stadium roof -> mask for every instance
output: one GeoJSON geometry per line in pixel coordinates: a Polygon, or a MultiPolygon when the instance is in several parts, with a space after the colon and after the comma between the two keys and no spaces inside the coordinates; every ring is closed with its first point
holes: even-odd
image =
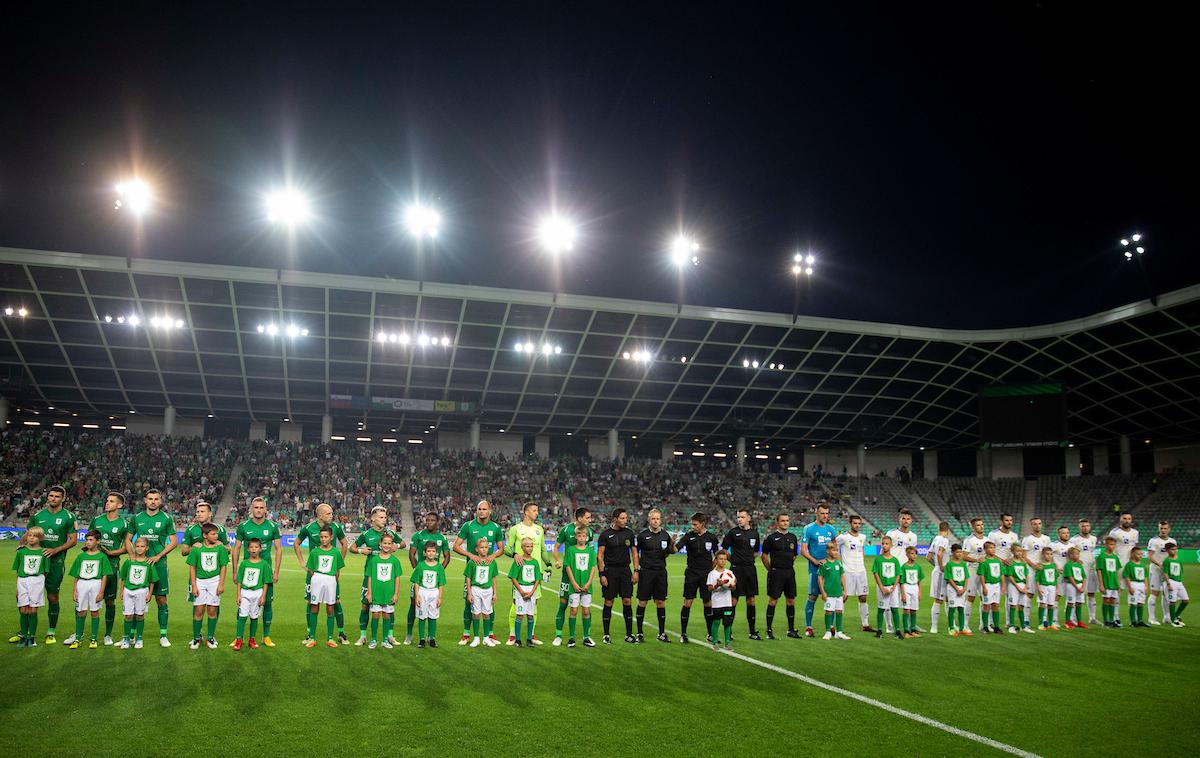
{"type": "MultiPolygon", "coordinates": [[[[0,248],[0,308],[27,309],[27,316],[0,316],[0,362],[5,396],[22,408],[54,407],[86,415],[161,414],[170,403],[181,417],[319,423],[334,394],[476,403],[477,414],[380,411],[333,411],[339,429],[364,419],[414,434],[431,426],[465,429],[476,416],[485,429],[517,433],[601,435],[610,429],[651,439],[726,443],[739,436],[785,444],[959,447],[978,442],[977,392],[986,385],[1050,380],[1068,387],[1068,432],[1073,442],[1107,441],[1124,434],[1162,439],[1200,439],[1200,285],[1162,295],[1156,307],[1145,301],[1077,320],[1033,327],[965,331],[805,317],[793,325],[791,315],[548,293],[349,276],[0,248]],[[136,314],[142,321],[136,328],[118,320],[136,314]],[[165,319],[173,328],[150,326],[153,318],[165,319]],[[308,333],[289,338],[288,325],[308,333]],[[419,334],[437,343],[418,347],[419,334]]],[[[1013,319],[1020,319],[1020,298],[1013,298],[1013,319]]]]}

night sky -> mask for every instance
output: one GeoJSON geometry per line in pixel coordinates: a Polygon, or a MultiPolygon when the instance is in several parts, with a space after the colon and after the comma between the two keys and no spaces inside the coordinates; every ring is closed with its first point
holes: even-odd
{"type": "Polygon", "coordinates": [[[554,199],[581,226],[577,248],[563,260],[561,289],[565,292],[670,301],[677,295],[665,244],[680,225],[702,241],[702,265],[687,272],[687,303],[791,312],[790,253],[812,250],[820,261],[800,311],[817,315],[949,327],[1025,325],[1081,316],[1146,297],[1142,276],[1121,258],[1116,240],[1136,230],[1146,234],[1148,275],[1159,293],[1200,282],[1195,200],[1194,44],[1180,20],[1149,15],[1139,4],[1108,12],[1081,5],[1018,3],[858,6],[838,15],[793,4],[698,5],[527,3],[446,10],[433,3],[401,11],[393,4],[232,8],[102,4],[80,16],[68,5],[41,19],[9,9],[2,30],[7,63],[0,77],[0,245],[413,278],[414,250],[398,220],[400,208],[418,192],[446,215],[446,232],[426,257],[426,279],[543,290],[553,285],[547,260],[533,241],[533,225],[554,199]],[[262,195],[288,178],[310,194],[319,217],[289,251],[284,235],[264,222],[262,195]],[[112,211],[113,181],[136,173],[152,182],[160,199],[136,248],[129,217],[112,211]]]}

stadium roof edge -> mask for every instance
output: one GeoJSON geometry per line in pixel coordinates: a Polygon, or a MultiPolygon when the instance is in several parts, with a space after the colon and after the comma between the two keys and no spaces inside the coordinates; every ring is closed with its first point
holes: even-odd
{"type": "Polygon", "coordinates": [[[424,282],[423,288],[414,280],[260,268],[5,247],[0,247],[0,262],[17,264],[243,281],[432,296],[461,297],[510,303],[614,311],[645,315],[707,319],[748,324],[835,331],[900,338],[960,342],[989,342],[1057,337],[1118,322],[1167,307],[1200,299],[1200,283],[1160,295],[1156,306],[1145,300],[1075,319],[1033,326],[970,330],[927,327],[801,315],[794,325],[789,314],[684,304],[680,313],[676,304],[594,296],[431,282],[424,282]]]}

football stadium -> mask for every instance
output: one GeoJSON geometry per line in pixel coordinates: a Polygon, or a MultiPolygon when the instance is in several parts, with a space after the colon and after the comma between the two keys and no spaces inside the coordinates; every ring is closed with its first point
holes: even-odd
{"type": "MultiPolygon", "coordinates": [[[[730,190],[711,171],[744,160],[734,135],[787,156],[753,169],[764,177],[805,163],[757,106],[756,76],[781,89],[805,80],[783,51],[729,65],[702,87],[672,68],[687,47],[657,42],[672,18],[647,10],[647,30],[615,42],[597,36],[547,42],[576,23],[566,15],[473,19],[449,34],[440,21],[378,10],[380,23],[329,30],[315,19],[288,19],[263,47],[203,18],[174,46],[127,50],[142,37],[102,20],[124,44],[99,56],[137,85],[89,93],[87,24],[63,32],[82,47],[43,74],[89,123],[128,116],[93,139],[74,129],[16,138],[2,183],[29,185],[28,201],[0,197],[0,624],[6,622],[0,707],[16,755],[23,725],[37,725],[40,754],[329,754],[345,752],[609,755],[860,754],[880,748],[911,755],[1168,753],[1199,735],[1180,698],[1200,675],[1200,619],[1187,606],[1200,585],[1200,275],[1189,247],[1197,230],[1157,188],[1110,193],[1048,159],[1028,161],[1040,190],[1012,177],[966,201],[937,180],[891,195],[907,219],[882,214],[860,224],[858,201],[797,173],[745,191],[785,221],[714,209],[730,190]],[[391,221],[372,221],[351,175],[385,136],[376,89],[395,84],[412,154],[426,134],[422,163],[386,178],[391,221]],[[604,163],[638,159],[634,143],[575,164],[607,187],[582,191],[565,134],[599,145],[606,129],[729,156],[672,158],[676,187],[649,201],[658,170],[632,164],[619,182],[604,163]],[[286,91],[281,178],[236,191],[233,171],[264,120],[240,110],[286,91]],[[511,100],[513,87],[536,82],[543,95],[502,117],[466,95],[511,100]],[[706,125],[701,138],[672,120],[710,115],[711,100],[750,109],[706,125]],[[548,51],[495,71],[494,55],[540,44],[548,51]],[[277,76],[223,90],[221,74],[269,69],[277,76]],[[537,136],[518,135],[524,117],[543,108],[557,114],[537,136]],[[546,173],[533,180],[513,166],[545,146],[546,173]],[[1053,212],[1019,194],[1056,195],[1060,180],[1075,189],[1053,212]],[[989,205],[957,221],[929,209],[934,203],[989,205]],[[194,105],[163,97],[167,81],[195,86],[194,105]],[[498,29],[510,37],[459,48],[458,37],[498,29]],[[806,186],[799,211],[775,192],[795,180],[806,186]],[[1016,248],[1025,260],[999,271],[997,253],[1016,248]],[[413,46],[393,62],[392,26],[413,46]],[[252,197],[253,212],[230,214],[236,192],[252,197]],[[457,53],[430,70],[434,41],[457,53]],[[300,137],[304,97],[317,134],[300,137]],[[578,117],[611,107],[603,128],[578,117]],[[130,159],[100,154],[127,140],[130,159]],[[438,87],[464,94],[431,106],[438,87]],[[917,260],[943,270],[913,278],[917,260]],[[933,231],[905,241],[910,222],[933,231]]],[[[992,95],[961,103],[939,97],[974,76],[1041,94],[1022,64],[983,63],[927,30],[916,11],[890,21],[963,58],[969,75],[890,46],[898,66],[937,75],[914,87],[939,123],[997,105],[992,95]]],[[[1012,11],[990,20],[983,49],[1010,33],[1035,46],[1068,18],[1012,11]]],[[[1082,139],[1113,162],[1148,149],[1125,124],[1082,139]]],[[[804,24],[787,9],[732,24],[778,42],[804,24]]],[[[888,98],[845,60],[820,76],[877,104],[888,98]]],[[[1037,47],[1063,82],[1091,46],[1037,47]]],[[[1049,122],[1067,129],[1099,107],[1085,98],[1048,111],[1049,122]]],[[[815,142],[854,162],[840,122],[815,142]]],[[[700,8],[691,30],[738,35],[700,8]]],[[[928,172],[950,181],[959,158],[930,156],[928,172]]],[[[267,29],[265,11],[244,9],[246,29],[267,29]]],[[[1164,62],[1153,55],[1132,65],[1147,78],[1164,62]]],[[[181,8],[145,28],[188,20],[181,8]]]]}

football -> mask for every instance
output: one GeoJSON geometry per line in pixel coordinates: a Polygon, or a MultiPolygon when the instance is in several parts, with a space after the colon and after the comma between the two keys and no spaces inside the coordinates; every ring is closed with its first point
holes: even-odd
{"type": "Polygon", "coordinates": [[[718,579],[728,587],[733,588],[736,584],[736,580],[735,576],[731,570],[727,569],[720,573],[718,579]]]}

